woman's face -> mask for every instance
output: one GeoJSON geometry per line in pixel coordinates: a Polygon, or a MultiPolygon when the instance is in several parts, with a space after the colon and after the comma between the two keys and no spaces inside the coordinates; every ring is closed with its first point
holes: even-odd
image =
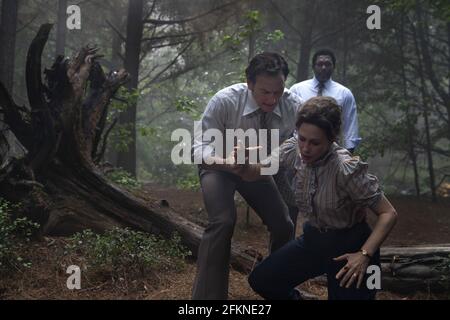
{"type": "Polygon", "coordinates": [[[315,125],[307,123],[303,123],[298,130],[298,142],[301,155],[302,159],[304,163],[311,164],[320,159],[327,153],[332,143],[327,137],[325,131],[315,125]]]}

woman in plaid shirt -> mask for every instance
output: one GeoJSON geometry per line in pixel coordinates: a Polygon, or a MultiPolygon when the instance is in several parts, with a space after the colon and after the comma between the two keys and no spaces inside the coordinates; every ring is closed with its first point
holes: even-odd
{"type": "MultiPolygon", "coordinates": [[[[328,299],[374,299],[377,287],[367,286],[367,268],[371,265],[380,266],[379,255],[379,248],[394,226],[397,218],[397,213],[380,189],[377,178],[367,172],[368,165],[336,143],[341,128],[341,111],[335,100],[329,97],[315,97],[305,102],[298,113],[296,123],[297,135],[287,141],[280,147],[279,158],[273,157],[271,161],[280,161],[280,167],[295,168],[294,194],[300,212],[306,219],[303,229],[303,235],[287,244],[261,262],[252,272],[249,277],[249,282],[254,291],[267,299],[302,299],[295,287],[307,280],[323,274],[328,274],[328,299]],[[367,207],[378,216],[373,230],[368,226],[366,219],[367,207]]],[[[261,165],[248,165],[243,171],[246,177],[258,177],[261,165]]]]}

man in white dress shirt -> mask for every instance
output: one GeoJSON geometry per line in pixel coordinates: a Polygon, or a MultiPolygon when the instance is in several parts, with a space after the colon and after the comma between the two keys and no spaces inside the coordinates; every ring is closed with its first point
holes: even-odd
{"type": "Polygon", "coordinates": [[[336,59],[334,53],[330,50],[324,49],[316,52],[312,59],[312,66],[314,73],[314,78],[296,84],[291,87],[291,91],[300,97],[304,101],[316,96],[329,96],[335,99],[342,110],[342,126],[343,138],[340,145],[352,152],[354,151],[361,141],[358,131],[357,106],[352,92],[344,86],[332,80],[332,75],[336,65],[336,59]]]}
{"type": "MultiPolygon", "coordinates": [[[[246,201],[255,211],[269,230],[271,238],[269,251],[273,252],[293,238],[293,224],[289,216],[288,209],[282,198],[272,177],[252,182],[247,181],[239,175],[238,166],[229,163],[227,156],[223,150],[216,150],[211,147],[211,141],[203,133],[195,138],[193,148],[194,158],[203,163],[199,167],[200,182],[206,210],[208,214],[208,225],[205,229],[197,256],[197,273],[193,289],[193,299],[227,299],[231,242],[236,220],[236,208],[234,200],[235,191],[239,192],[246,201]]],[[[235,84],[216,93],[208,103],[201,120],[202,132],[212,129],[220,131],[224,136],[227,129],[257,130],[262,129],[279,129],[279,143],[290,137],[294,131],[296,112],[302,101],[285,87],[285,81],[289,72],[287,63],[281,55],[267,52],[254,56],[246,70],[247,83],[235,84]]]]}

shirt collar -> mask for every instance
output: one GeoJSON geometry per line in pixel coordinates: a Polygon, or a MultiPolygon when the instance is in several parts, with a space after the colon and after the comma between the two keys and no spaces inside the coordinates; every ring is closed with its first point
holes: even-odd
{"type": "MultiPolygon", "coordinates": [[[[324,84],[324,89],[327,89],[331,83],[332,82],[332,78],[330,77],[324,84]]],[[[314,76],[313,80],[313,84],[314,88],[317,88],[319,84],[319,82],[315,76],[314,76]]]]}
{"type": "MultiPolygon", "coordinates": [[[[244,109],[243,115],[246,116],[250,114],[259,110],[260,110],[260,108],[257,104],[253,96],[252,92],[248,87],[247,92],[247,96],[246,103],[244,109]]],[[[277,116],[281,118],[280,104],[278,103],[273,112],[272,113],[277,115],[277,116]]]]}

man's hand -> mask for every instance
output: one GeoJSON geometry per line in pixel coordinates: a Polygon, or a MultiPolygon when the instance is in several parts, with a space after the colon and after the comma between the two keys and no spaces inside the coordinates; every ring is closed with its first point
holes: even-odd
{"type": "Polygon", "coordinates": [[[242,180],[247,181],[254,181],[265,178],[267,176],[261,176],[260,168],[261,166],[257,164],[245,164],[241,165],[235,164],[237,165],[233,165],[233,171],[231,172],[241,177],[242,180]]]}
{"type": "Polygon", "coordinates": [[[229,172],[239,176],[245,181],[253,181],[257,180],[261,178],[260,171],[260,166],[256,164],[248,164],[248,157],[246,156],[244,164],[238,164],[237,157],[237,153],[240,147],[236,147],[231,153],[224,161],[225,165],[229,170],[229,172]]]}
{"type": "Polygon", "coordinates": [[[261,164],[249,164],[249,152],[251,151],[255,152],[257,150],[262,147],[245,148],[241,141],[238,141],[238,145],[234,149],[226,158],[211,157],[209,162],[214,163],[211,165],[201,165],[208,168],[229,172],[239,176],[242,180],[247,181],[255,181],[261,179],[266,178],[266,176],[261,176],[261,164]],[[242,152],[242,150],[245,150],[245,154],[244,163],[240,164],[238,162],[238,152],[242,152]]]}
{"type": "Polygon", "coordinates": [[[264,178],[264,176],[261,176],[261,165],[257,164],[249,164],[249,156],[250,152],[257,152],[261,147],[259,146],[251,148],[245,148],[241,141],[238,141],[238,144],[227,159],[227,163],[230,163],[231,172],[241,177],[242,180],[247,181],[255,181],[264,178]],[[239,164],[237,160],[238,152],[242,152],[243,149],[245,152],[244,164],[239,164]]]}

